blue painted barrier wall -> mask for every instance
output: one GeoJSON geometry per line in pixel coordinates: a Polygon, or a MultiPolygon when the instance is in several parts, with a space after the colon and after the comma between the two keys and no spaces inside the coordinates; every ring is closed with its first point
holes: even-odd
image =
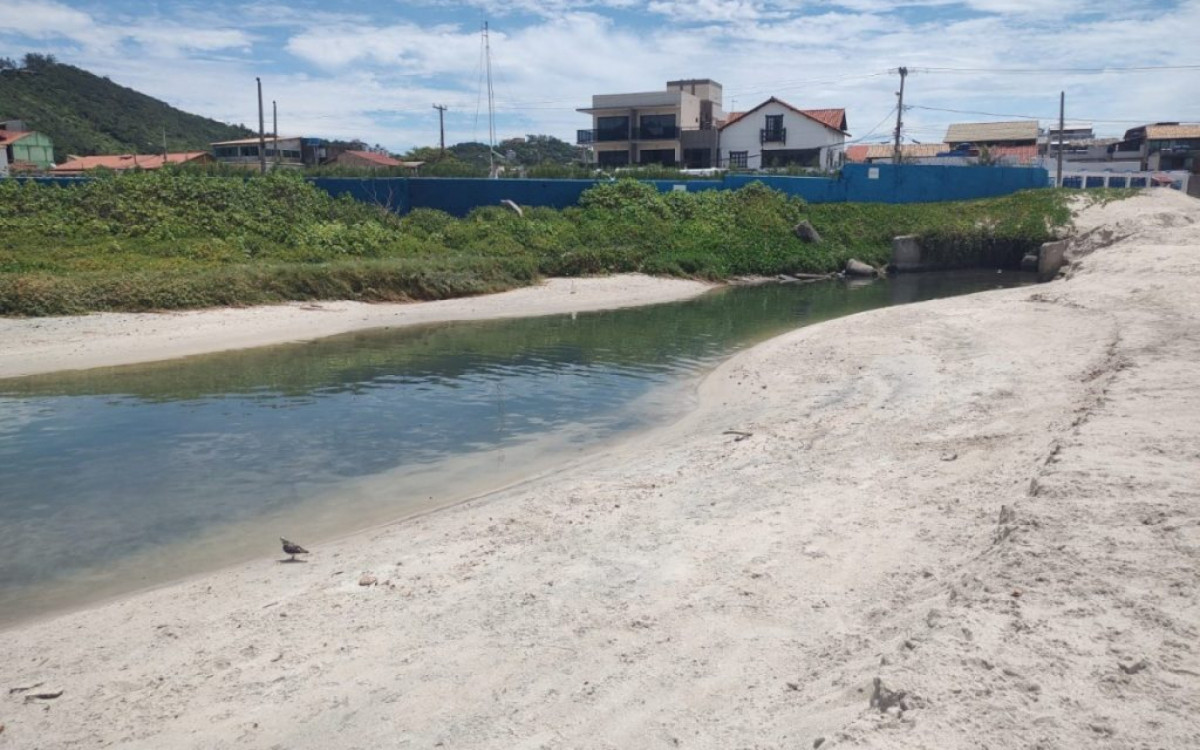
{"type": "MultiPolygon", "coordinates": [[[[1048,171],[1038,168],[945,166],[931,165],[849,164],[837,178],[770,175],[728,174],[713,180],[650,180],[660,191],[683,189],[689,192],[718,189],[738,189],[758,180],[770,187],[813,203],[849,202],[915,203],[967,200],[1006,195],[1024,189],[1048,187],[1048,171]]],[[[514,200],[518,205],[563,208],[577,204],[581,194],[599,180],[561,180],[457,178],[320,178],[311,178],[311,183],[335,196],[349,195],[358,200],[383,206],[402,214],[417,208],[433,208],[462,217],[478,206],[497,206],[502,199],[514,200]]],[[[38,182],[68,185],[88,178],[35,178],[38,182]]]]}
{"type": "MultiPolygon", "coordinates": [[[[717,189],[738,189],[755,181],[812,203],[846,202],[919,203],[977,199],[1006,195],[1020,190],[1048,187],[1048,172],[1039,168],[938,166],[934,165],[871,165],[854,164],[846,166],[838,178],[767,175],[730,174],[716,180],[649,181],[662,191],[684,189],[689,192],[717,189]]],[[[591,180],[486,179],[482,178],[409,178],[406,204],[401,212],[417,208],[433,208],[463,217],[475,207],[499,204],[505,198],[520,205],[562,208],[577,204],[581,193],[599,182],[591,180]]],[[[339,182],[338,190],[356,195],[370,189],[348,187],[349,183],[375,183],[383,180],[333,180],[318,178],[313,183],[332,192],[326,183],[339,182]]]]}
{"type": "Polygon", "coordinates": [[[376,204],[402,214],[411,210],[409,180],[405,178],[362,179],[358,178],[313,178],[309,180],[317,187],[336,197],[348,195],[359,201],[376,204]]]}

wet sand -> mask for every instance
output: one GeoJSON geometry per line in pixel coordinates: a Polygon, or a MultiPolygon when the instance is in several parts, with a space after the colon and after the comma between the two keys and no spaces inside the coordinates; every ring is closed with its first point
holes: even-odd
{"type": "Polygon", "coordinates": [[[695,281],[625,274],[614,276],[548,280],[539,285],[493,295],[408,304],[372,304],[353,302],[318,302],[163,313],[100,313],[83,316],[35,318],[0,318],[0,378],[70,370],[158,361],[200,354],[308,340],[359,330],[442,322],[560,314],[670,302],[695,297],[713,286],[695,281]]]}

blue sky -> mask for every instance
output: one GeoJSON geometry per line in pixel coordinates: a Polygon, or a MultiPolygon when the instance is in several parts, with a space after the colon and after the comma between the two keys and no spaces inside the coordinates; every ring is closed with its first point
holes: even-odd
{"type": "Polygon", "coordinates": [[[911,70],[906,89],[906,140],[940,142],[948,122],[1015,119],[971,113],[1056,117],[1059,90],[1067,91],[1068,119],[1094,121],[1098,132],[1117,134],[1134,124],[1160,120],[1200,121],[1200,69],[1120,72],[1111,68],[1200,64],[1200,0],[842,0],[833,3],[810,0],[468,0],[274,2],[270,0],[188,2],[109,0],[5,0],[0,18],[0,57],[46,52],[192,112],[249,126],[257,120],[254,77],[263,77],[265,98],[279,101],[281,133],[359,139],[400,150],[437,143],[437,103],[447,105],[447,141],[487,140],[487,107],[482,85],[481,24],[490,24],[498,138],[542,132],[570,140],[591,122],[574,109],[588,106],[591,94],[654,90],[676,78],[712,78],[724,84],[726,110],[747,109],[774,95],[802,108],[846,107],[853,137],[876,143],[889,135],[898,77],[888,71],[903,65],[911,70]]]}

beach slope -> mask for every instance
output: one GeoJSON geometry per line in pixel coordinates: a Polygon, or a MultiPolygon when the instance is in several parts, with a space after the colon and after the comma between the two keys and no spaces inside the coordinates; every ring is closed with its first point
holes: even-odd
{"type": "Polygon", "coordinates": [[[1081,241],[1066,280],[870,312],[794,331],[736,356],[704,380],[698,409],[680,422],[600,454],[581,466],[441,512],[315,548],[305,564],[282,564],[270,558],[70,615],[7,630],[0,639],[0,747],[259,748],[845,748],[1200,747],[1200,272],[1200,202],[1165,191],[1086,210],[1078,219],[1081,241]]]}

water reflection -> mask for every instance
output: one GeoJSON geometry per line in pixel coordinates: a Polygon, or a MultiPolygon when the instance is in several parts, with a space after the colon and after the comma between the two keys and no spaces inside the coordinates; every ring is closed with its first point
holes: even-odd
{"type": "Polygon", "coordinates": [[[0,620],[10,620],[84,596],[78,582],[87,580],[87,594],[154,582],[178,573],[165,562],[133,583],[116,575],[132,559],[187,560],[188,572],[263,553],[248,537],[281,523],[300,536],[338,533],[487,488],[604,439],[666,419],[688,405],[679,387],[732,352],[797,326],[883,306],[1031,281],[1019,274],[921,274],[864,285],[833,283],[728,288],[682,303],[597,313],[374,330],[301,344],[235,352],[161,363],[0,381],[0,620]]]}

